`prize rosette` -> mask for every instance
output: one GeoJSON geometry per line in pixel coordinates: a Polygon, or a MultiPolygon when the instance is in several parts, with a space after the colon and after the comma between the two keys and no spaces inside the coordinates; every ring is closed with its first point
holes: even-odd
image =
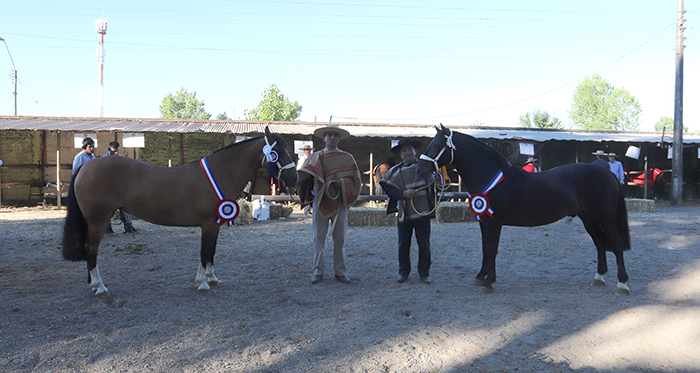
{"type": "Polygon", "coordinates": [[[219,202],[217,209],[217,214],[221,222],[220,224],[225,221],[228,222],[233,222],[238,215],[240,210],[239,206],[235,200],[228,199],[224,199],[219,202]]]}
{"type": "Polygon", "coordinates": [[[475,193],[470,198],[470,208],[474,214],[480,217],[488,212],[490,207],[488,198],[484,195],[479,193],[475,193]]]}

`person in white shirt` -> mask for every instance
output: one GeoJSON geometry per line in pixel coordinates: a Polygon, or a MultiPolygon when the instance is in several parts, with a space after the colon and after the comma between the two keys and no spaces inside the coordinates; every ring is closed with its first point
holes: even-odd
{"type": "Polygon", "coordinates": [[[303,166],[304,162],[308,159],[311,154],[312,149],[309,145],[305,145],[304,147],[298,149],[303,151],[303,154],[300,155],[297,164],[297,170],[298,170],[303,166]]]}
{"type": "Polygon", "coordinates": [[[616,161],[616,153],[610,153],[608,154],[609,162],[609,167],[611,171],[617,178],[619,183],[624,184],[625,180],[625,176],[622,163],[618,161],[616,161]]]}

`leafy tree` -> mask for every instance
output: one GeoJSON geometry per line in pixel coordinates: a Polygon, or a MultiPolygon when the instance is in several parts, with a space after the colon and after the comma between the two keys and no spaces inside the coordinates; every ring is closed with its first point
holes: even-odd
{"type": "Polygon", "coordinates": [[[272,84],[264,90],[261,100],[256,108],[244,112],[246,120],[258,120],[281,121],[296,121],[299,117],[302,110],[302,106],[297,101],[291,102],[283,95],[275,84],[272,84]]]}
{"type": "Polygon", "coordinates": [[[528,112],[523,115],[519,116],[519,122],[520,126],[528,128],[554,128],[556,129],[564,127],[562,123],[557,117],[552,116],[547,112],[540,108],[536,108],[533,113],[528,112]]]}
{"type": "Polygon", "coordinates": [[[197,100],[195,91],[189,92],[183,88],[182,88],[174,94],[170,93],[163,98],[162,103],[159,108],[162,118],[173,119],[209,119],[212,115],[204,110],[204,102],[197,100]]]}
{"type": "Polygon", "coordinates": [[[636,98],[625,89],[613,87],[608,81],[596,74],[591,77],[585,78],[577,87],[574,93],[572,106],[569,115],[574,126],[588,130],[618,130],[637,131],[639,126],[639,119],[642,109],[636,98]]]}
{"type": "Polygon", "coordinates": [[[227,113],[224,110],[224,112],[217,115],[216,119],[219,120],[232,120],[232,118],[228,117],[227,113]]]}
{"type": "MultiPolygon", "coordinates": [[[[654,130],[658,132],[662,132],[665,127],[665,133],[673,133],[674,129],[674,119],[666,116],[662,117],[661,117],[659,121],[654,124],[654,130]]],[[[689,130],[687,126],[683,126],[683,132],[688,134],[689,130]]]]}

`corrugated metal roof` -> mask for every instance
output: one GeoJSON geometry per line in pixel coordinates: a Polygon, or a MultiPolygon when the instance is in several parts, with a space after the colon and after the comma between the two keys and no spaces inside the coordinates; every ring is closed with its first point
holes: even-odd
{"type": "MultiPolygon", "coordinates": [[[[76,118],[0,116],[0,130],[36,130],[90,132],[138,132],[193,133],[230,133],[234,134],[263,133],[267,125],[274,134],[311,135],[317,127],[326,125],[326,123],[306,122],[233,121],[177,119],[98,118],[76,118]]],[[[655,132],[591,131],[571,130],[549,130],[507,127],[481,127],[452,125],[448,127],[481,139],[504,139],[541,142],[552,140],[591,141],[646,142],[660,142],[662,134],[655,132]]],[[[343,123],[333,122],[357,137],[433,137],[435,133],[434,125],[397,125],[364,123],[343,123]]],[[[700,143],[700,136],[684,134],[684,143],[700,143]]],[[[669,142],[673,139],[668,135],[665,140],[669,142]]]]}

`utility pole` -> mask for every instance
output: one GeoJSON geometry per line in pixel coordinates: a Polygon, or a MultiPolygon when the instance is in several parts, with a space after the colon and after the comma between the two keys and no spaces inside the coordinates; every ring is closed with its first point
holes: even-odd
{"type": "Polygon", "coordinates": [[[17,86],[18,82],[17,75],[17,71],[13,60],[10,53],[9,48],[4,38],[0,37],[0,41],[2,41],[5,45],[9,56],[13,66],[12,76],[14,87],[13,96],[14,116],[17,116],[17,86]]]}
{"type": "Polygon", "coordinates": [[[684,51],[684,32],[685,28],[684,9],[683,0],[678,0],[677,31],[676,64],[675,87],[674,116],[673,156],[672,165],[671,205],[679,205],[682,203],[683,193],[683,79],[684,51]]]}
{"type": "Polygon", "coordinates": [[[100,37],[100,41],[97,47],[97,54],[100,66],[99,71],[99,117],[103,117],[103,105],[102,101],[103,91],[103,69],[105,58],[106,50],[104,44],[104,37],[107,31],[107,22],[102,17],[96,21],[96,29],[100,37]]]}

